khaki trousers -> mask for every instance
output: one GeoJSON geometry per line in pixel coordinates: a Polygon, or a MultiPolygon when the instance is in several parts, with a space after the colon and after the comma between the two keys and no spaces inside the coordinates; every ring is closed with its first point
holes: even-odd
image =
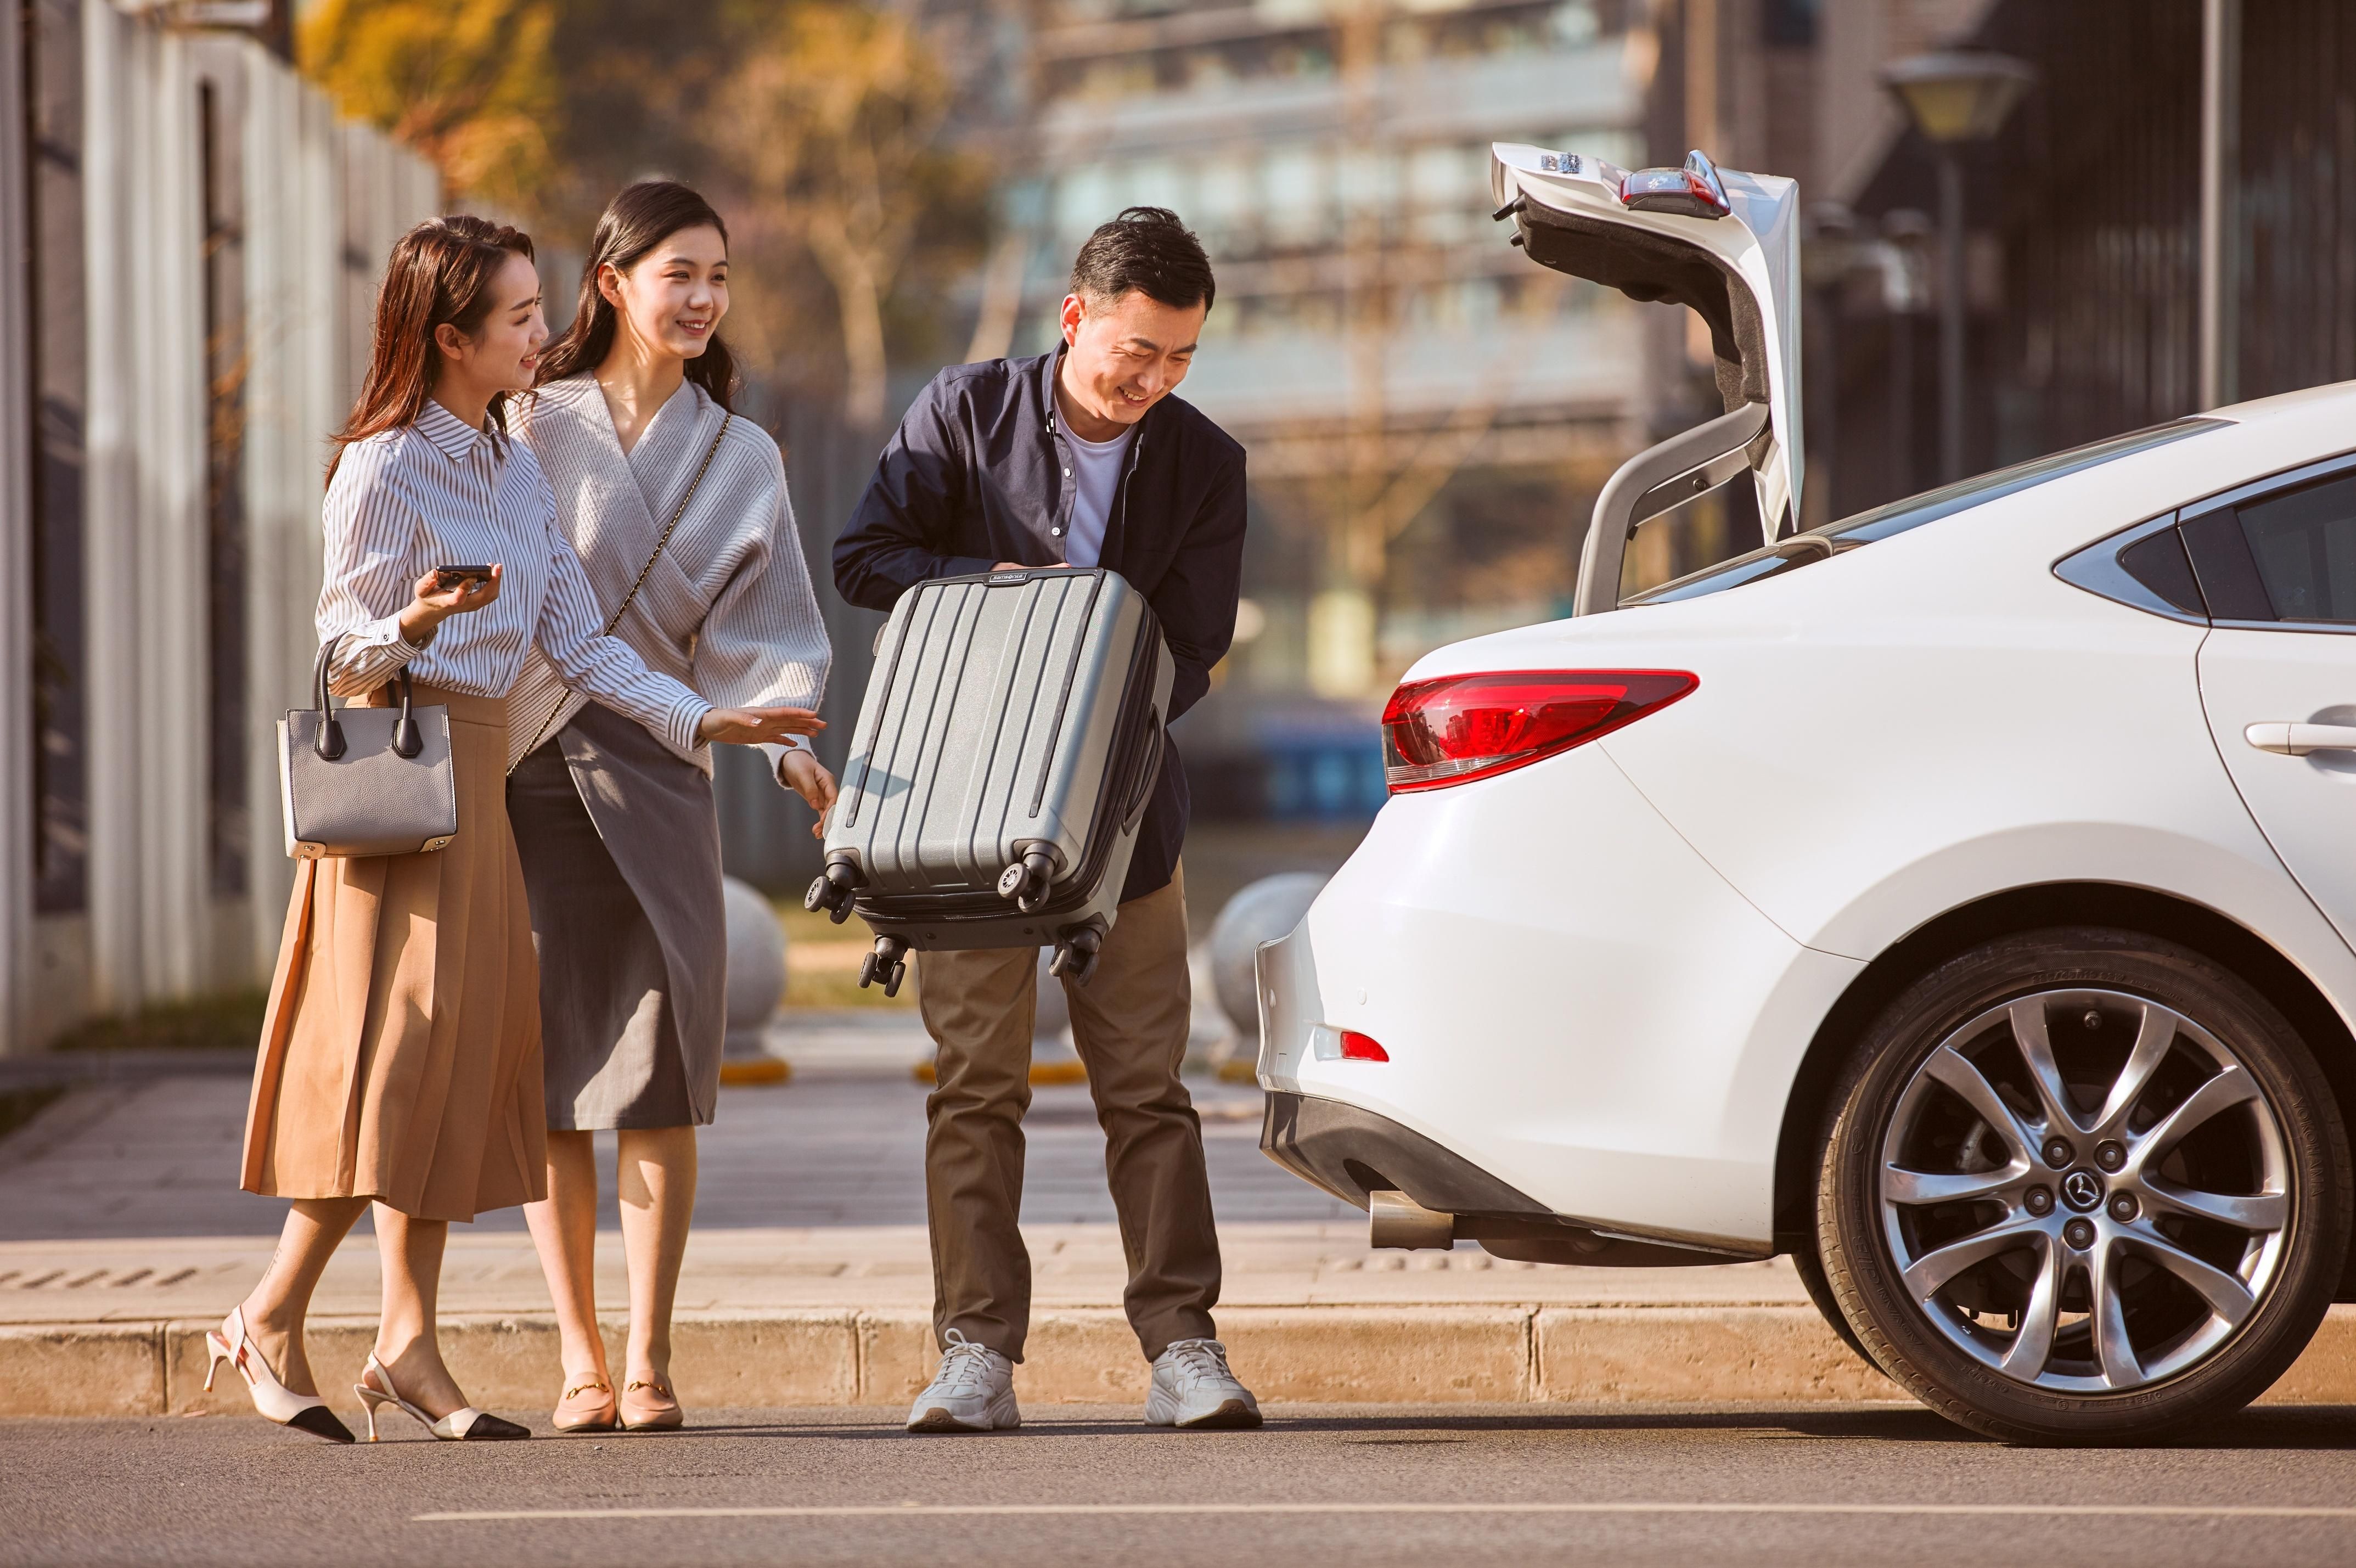
{"type": "MultiPolygon", "coordinates": [[[[1107,1142],[1107,1169],[1130,1275],[1123,1305],[1149,1360],[1178,1338],[1210,1337],[1222,1274],[1198,1119],[1180,1078],[1191,1013],[1183,873],[1163,889],[1121,905],[1089,985],[1066,985],[1076,1041],[1107,1142]]],[[[951,1328],[1020,1362],[1028,1328],[1031,1263],[1018,1228],[1025,1148],[1021,1123],[1030,1101],[1029,1069],[1036,997],[1036,949],[925,952],[916,964],[921,1014],[937,1048],[936,1090],[927,1100],[927,1208],[936,1286],[936,1337],[951,1328]]]]}

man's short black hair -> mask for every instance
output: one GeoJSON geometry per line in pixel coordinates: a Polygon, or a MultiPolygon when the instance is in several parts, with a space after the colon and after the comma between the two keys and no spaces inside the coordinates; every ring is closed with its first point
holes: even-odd
{"type": "Polygon", "coordinates": [[[1099,226],[1081,247],[1072,272],[1070,292],[1094,303],[1114,302],[1137,288],[1160,304],[1183,310],[1200,303],[1207,313],[1215,298],[1215,285],[1210,263],[1199,241],[1173,211],[1157,207],[1131,206],[1111,221],[1099,226]]]}

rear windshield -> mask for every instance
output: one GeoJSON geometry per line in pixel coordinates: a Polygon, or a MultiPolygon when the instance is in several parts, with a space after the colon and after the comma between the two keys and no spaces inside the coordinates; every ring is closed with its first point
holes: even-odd
{"type": "Polygon", "coordinates": [[[2198,417],[2170,422],[2052,454],[1891,503],[1800,533],[1628,597],[1622,605],[1657,604],[1697,597],[1779,575],[2051,480],[2226,424],[2228,421],[2198,417]]]}

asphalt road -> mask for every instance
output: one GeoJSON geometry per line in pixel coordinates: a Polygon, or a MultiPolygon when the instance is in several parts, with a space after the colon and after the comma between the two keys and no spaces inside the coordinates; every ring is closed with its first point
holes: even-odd
{"type": "Polygon", "coordinates": [[[0,1563],[320,1563],[339,1562],[533,1563],[1091,1563],[1460,1564],[1522,1563],[2049,1564],[2343,1563],[2356,1559],[2356,1410],[2246,1412],[2194,1443],[2139,1450],[2033,1452],[1974,1440],[1918,1410],[1890,1407],[1789,1412],[1456,1407],[1400,1410],[1293,1407],[1259,1433],[1179,1434],[1141,1429],[1135,1408],[1064,1407],[1033,1411],[1019,1434],[911,1439],[873,1411],[738,1412],[686,1433],[463,1446],[410,1437],[372,1447],[332,1448],[252,1419],[0,1422],[0,1563]]]}

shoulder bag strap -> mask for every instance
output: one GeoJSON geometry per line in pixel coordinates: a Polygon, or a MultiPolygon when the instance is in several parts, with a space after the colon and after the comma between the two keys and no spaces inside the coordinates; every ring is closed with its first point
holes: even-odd
{"type": "MultiPolygon", "coordinates": [[[[612,614],[599,635],[611,637],[639,592],[680,521],[712,465],[733,420],[733,414],[723,412],[723,423],[708,446],[700,466],[674,510],[627,594],[612,614]]],[[[542,722],[541,727],[520,755],[529,756],[545,741],[558,714],[563,710],[564,699],[561,696],[556,706],[542,722]]]]}

